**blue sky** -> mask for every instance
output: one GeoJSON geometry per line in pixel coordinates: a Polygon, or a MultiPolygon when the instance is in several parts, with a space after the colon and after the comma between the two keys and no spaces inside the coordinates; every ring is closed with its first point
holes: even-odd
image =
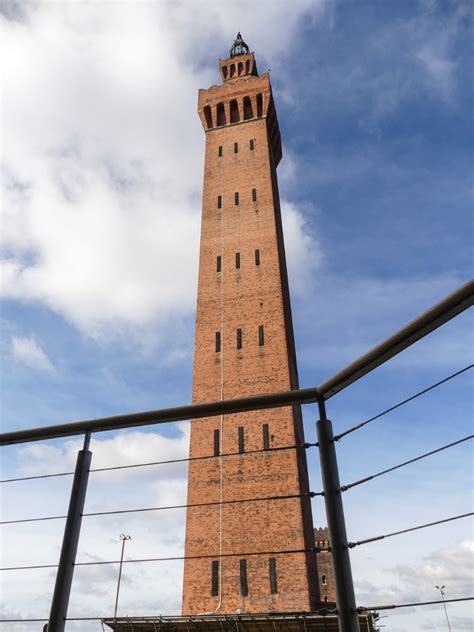
{"type": "MultiPolygon", "coordinates": [[[[225,56],[238,28],[255,53],[260,73],[270,68],[285,153],[279,173],[301,386],[317,385],[472,276],[472,4],[463,1],[297,2],[16,3],[3,2],[1,21],[5,48],[12,52],[3,60],[2,325],[2,425],[7,430],[169,406],[190,402],[204,136],[196,112],[197,89],[219,82],[217,59],[225,56]]],[[[445,583],[450,597],[471,595],[467,565],[473,531],[465,520],[353,550],[352,557],[358,602],[367,605],[437,598],[432,584],[445,583]]],[[[470,511],[472,452],[469,443],[345,493],[349,539],[359,539],[470,511]]],[[[348,482],[472,433],[470,372],[347,438],[338,445],[342,482],[348,482]]],[[[472,316],[464,314],[329,402],[328,411],[338,432],[472,362],[472,316]]],[[[134,557],[181,550],[184,516],[98,520],[85,526],[79,555],[115,558],[119,533],[128,529],[134,538],[128,548],[134,557]]],[[[91,482],[88,507],[136,505],[139,484],[141,506],[185,498],[185,468],[148,468],[146,473],[97,475],[91,482]]],[[[182,425],[97,436],[93,446],[95,466],[138,462],[187,453],[187,427],[182,425]]],[[[129,570],[122,594],[124,613],[177,612],[180,601],[180,568],[146,568],[144,576],[162,591],[143,590],[139,570],[129,570]]],[[[63,525],[40,523],[4,532],[4,564],[54,562],[63,525]]],[[[7,517],[61,512],[67,502],[68,480],[61,480],[16,484],[4,489],[2,506],[7,517]]],[[[79,442],[73,440],[4,450],[4,476],[70,469],[79,442]]],[[[47,615],[51,572],[37,572],[7,577],[5,617],[47,615]]],[[[79,615],[91,586],[98,592],[92,606],[99,615],[113,603],[115,569],[79,571],[71,609],[79,615]]],[[[443,612],[438,607],[390,613],[386,628],[398,632],[416,629],[444,630],[443,612]]],[[[455,629],[470,629],[469,608],[450,606],[455,629]]],[[[305,408],[306,436],[314,437],[315,409],[305,408]]],[[[309,464],[313,490],[320,487],[316,452],[309,464]]],[[[315,525],[324,524],[324,508],[319,499],[315,504],[315,525]]]]}

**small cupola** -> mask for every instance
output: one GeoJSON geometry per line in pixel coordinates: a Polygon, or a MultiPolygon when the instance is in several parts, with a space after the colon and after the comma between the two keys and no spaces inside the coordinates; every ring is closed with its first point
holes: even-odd
{"type": "Polygon", "coordinates": [[[253,52],[250,52],[249,47],[243,39],[239,31],[230,50],[228,58],[219,62],[221,76],[223,81],[238,79],[242,77],[254,76],[258,76],[256,65],[253,52]]]}
{"type": "Polygon", "coordinates": [[[240,32],[238,32],[233,44],[230,50],[229,55],[230,58],[233,58],[237,56],[242,55],[249,53],[249,48],[243,39],[240,32]]]}

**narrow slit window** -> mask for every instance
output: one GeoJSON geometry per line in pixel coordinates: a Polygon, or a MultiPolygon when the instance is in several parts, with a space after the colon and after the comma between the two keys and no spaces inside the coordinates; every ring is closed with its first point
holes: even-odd
{"type": "Polygon", "coordinates": [[[221,336],[220,332],[216,332],[215,335],[215,350],[216,352],[220,352],[221,350],[221,336]]]}
{"type": "Polygon", "coordinates": [[[217,272],[221,272],[222,268],[222,258],[221,256],[217,256],[216,261],[216,270],[217,272]]]}
{"type": "Polygon", "coordinates": [[[247,562],[245,559],[241,559],[243,560],[240,560],[240,579],[241,595],[243,596],[247,596],[248,594],[247,567],[247,562]]]}
{"type": "Polygon", "coordinates": [[[261,250],[257,249],[255,251],[255,265],[258,266],[260,265],[260,251],[261,250]]]}
{"type": "Polygon", "coordinates": [[[270,445],[269,428],[268,424],[263,424],[263,448],[264,450],[268,450],[270,449],[270,445]]]}
{"type": "Polygon", "coordinates": [[[222,157],[223,153],[223,148],[220,144],[218,147],[218,157],[222,157]]]}
{"type": "Polygon", "coordinates": [[[256,188],[253,188],[252,191],[252,201],[255,202],[257,201],[257,192],[256,188]]]}
{"type": "Polygon", "coordinates": [[[211,596],[218,596],[219,592],[219,561],[213,559],[211,569],[211,596]]]}
{"type": "Polygon", "coordinates": [[[234,203],[236,206],[239,205],[239,194],[240,193],[236,192],[234,194],[234,203]]]}
{"type": "Polygon", "coordinates": [[[327,585],[327,579],[325,574],[322,575],[322,579],[321,581],[322,585],[327,585]]]}
{"type": "Polygon", "coordinates": [[[238,450],[241,455],[245,452],[245,442],[244,431],[244,427],[238,427],[238,450]]]}
{"type": "Polygon", "coordinates": [[[250,143],[249,141],[250,146],[250,150],[253,151],[255,147],[254,139],[250,139],[250,143]]]}
{"type": "Polygon", "coordinates": [[[238,152],[238,144],[236,141],[234,144],[234,154],[237,154],[238,152]]]}
{"type": "Polygon", "coordinates": [[[241,260],[239,252],[237,252],[235,256],[235,261],[236,269],[240,269],[241,260]]]}
{"type": "Polygon", "coordinates": [[[222,197],[223,196],[219,195],[217,197],[217,208],[220,209],[222,208],[222,197]]]}
{"type": "Polygon", "coordinates": [[[215,428],[214,433],[214,455],[215,457],[220,455],[220,430],[215,428]]]}
{"type": "Polygon", "coordinates": [[[271,594],[275,594],[278,592],[277,581],[276,562],[276,558],[270,558],[269,561],[269,572],[270,586],[270,590],[271,594]]]}
{"type": "Polygon", "coordinates": [[[242,349],[242,329],[240,328],[239,327],[236,331],[236,343],[237,349],[242,349]]]}
{"type": "Polygon", "coordinates": [[[264,326],[259,324],[258,333],[259,346],[263,346],[265,344],[264,333],[264,326]]]}

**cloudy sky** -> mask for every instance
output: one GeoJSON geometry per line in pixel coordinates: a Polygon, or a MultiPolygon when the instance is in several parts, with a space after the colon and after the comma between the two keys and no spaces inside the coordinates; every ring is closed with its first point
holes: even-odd
{"type": "MultiPolygon", "coordinates": [[[[196,111],[197,91],[218,82],[218,59],[226,56],[238,28],[255,53],[260,71],[270,68],[285,153],[279,171],[301,386],[315,386],[471,277],[472,137],[472,3],[467,0],[356,0],[115,2],[2,0],[2,220],[1,406],[4,431],[181,404],[190,402],[204,137],[196,111]]],[[[466,519],[353,549],[352,559],[358,604],[367,605],[437,599],[434,584],[445,584],[448,597],[472,596],[472,528],[466,519]]],[[[345,493],[349,539],[357,540],[471,511],[472,443],[466,443],[345,493]]],[[[338,443],[342,483],[347,483],[472,433],[469,372],[338,443]]],[[[471,315],[464,314],[329,402],[328,412],[338,432],[472,363],[471,315]]],[[[120,532],[132,534],[126,554],[135,558],[182,554],[184,514],[179,511],[84,519],[78,561],[117,559],[120,532]]],[[[87,511],[185,502],[186,467],[160,466],[91,475],[87,511]]],[[[187,455],[188,426],[180,425],[96,435],[92,442],[94,468],[156,460],[187,455]]],[[[182,566],[176,563],[131,565],[125,568],[119,614],[179,613],[182,566]]],[[[2,565],[57,563],[63,521],[2,526],[2,565]]],[[[67,507],[70,477],[2,484],[3,519],[62,514],[67,507]]],[[[49,569],[3,573],[3,618],[47,617],[54,573],[49,569]]],[[[71,470],[80,441],[74,439],[2,449],[2,478],[71,470]]],[[[112,614],[117,567],[89,566],[76,571],[69,616],[101,616],[112,614]]],[[[382,622],[393,632],[447,629],[443,611],[437,607],[394,611],[382,622]]],[[[471,630],[469,606],[449,605],[453,630],[471,630]]],[[[312,489],[320,490],[317,453],[309,452],[312,489]]],[[[305,408],[306,437],[314,438],[315,408],[305,408]]],[[[325,524],[323,503],[314,503],[315,526],[325,524]]],[[[34,623],[0,626],[0,630],[30,631],[34,623]]],[[[68,625],[70,630],[99,630],[94,624],[68,625]]]]}

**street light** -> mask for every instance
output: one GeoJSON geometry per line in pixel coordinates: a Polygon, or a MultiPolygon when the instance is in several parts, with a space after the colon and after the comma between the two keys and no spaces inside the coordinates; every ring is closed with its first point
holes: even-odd
{"type": "Polygon", "coordinates": [[[119,537],[122,542],[121,550],[121,554],[119,568],[119,572],[117,586],[116,598],[114,612],[114,617],[116,620],[117,614],[118,602],[122,570],[122,566],[124,554],[125,543],[127,540],[131,540],[131,536],[123,533],[121,533],[119,537]]]}
{"type": "Polygon", "coordinates": [[[444,608],[446,618],[449,632],[451,632],[451,629],[447,611],[446,604],[444,598],[445,593],[444,588],[445,590],[445,585],[440,586],[436,585],[435,584],[435,588],[438,589],[441,595],[442,600],[444,608]]]}

